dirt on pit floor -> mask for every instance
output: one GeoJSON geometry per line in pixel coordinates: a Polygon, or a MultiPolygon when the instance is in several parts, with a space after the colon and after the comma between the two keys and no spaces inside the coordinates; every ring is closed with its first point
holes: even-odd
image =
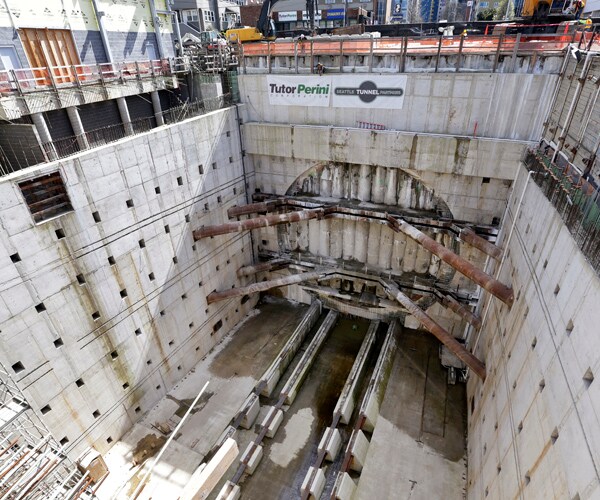
{"type": "MultiPolygon", "coordinates": [[[[153,434],[148,434],[139,440],[133,452],[132,466],[137,466],[156,455],[165,443],[167,438],[163,436],[157,436],[153,434]]],[[[131,497],[138,486],[143,476],[143,469],[141,466],[140,468],[129,481],[129,489],[127,494],[128,498],[131,497]]]]}
{"type": "Polygon", "coordinates": [[[308,306],[274,298],[269,298],[257,306],[261,313],[249,319],[231,339],[225,348],[216,355],[210,366],[211,373],[222,378],[229,378],[239,376],[246,376],[257,377],[261,375],[296,327],[307,310],[308,306]]]}
{"type": "Polygon", "coordinates": [[[133,451],[133,457],[132,462],[134,466],[138,465],[149,458],[153,457],[161,448],[165,443],[167,438],[164,436],[157,436],[153,434],[148,434],[138,441],[134,450],[133,451]]]}

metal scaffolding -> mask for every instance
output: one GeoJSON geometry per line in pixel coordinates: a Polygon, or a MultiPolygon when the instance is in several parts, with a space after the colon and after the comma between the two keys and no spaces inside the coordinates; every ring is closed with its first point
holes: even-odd
{"type": "Polygon", "coordinates": [[[0,499],[65,499],[72,500],[80,498],[90,499],[95,497],[91,488],[91,480],[87,472],[82,473],[63,451],[63,446],[57,443],[43,423],[32,409],[23,394],[5,368],[0,363],[0,499]]]}

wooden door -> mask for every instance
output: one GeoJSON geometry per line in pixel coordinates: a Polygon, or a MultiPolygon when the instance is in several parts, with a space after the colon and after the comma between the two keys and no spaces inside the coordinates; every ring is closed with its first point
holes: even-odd
{"type": "MultiPolygon", "coordinates": [[[[75,77],[70,66],[81,64],[70,30],[22,28],[18,31],[30,65],[34,68],[51,68],[56,84],[66,83],[74,81],[75,77]]],[[[43,71],[35,71],[37,85],[48,85],[52,82],[48,81],[43,71]]]]}

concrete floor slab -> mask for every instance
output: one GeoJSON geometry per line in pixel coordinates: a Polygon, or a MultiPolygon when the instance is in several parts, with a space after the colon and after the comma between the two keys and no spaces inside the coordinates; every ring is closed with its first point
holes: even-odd
{"type": "MultiPolygon", "coordinates": [[[[153,494],[153,498],[174,498],[219,438],[257,383],[265,368],[270,364],[302,318],[308,307],[286,301],[270,299],[249,316],[202,360],[129,432],[107,454],[106,459],[110,474],[100,489],[101,498],[126,498],[126,494],[139,476],[139,467],[132,466],[133,452],[141,439],[150,434],[160,436],[155,427],[168,425],[172,430],[178,417],[182,417],[204,383],[208,380],[209,386],[196,408],[179,431],[180,435],[171,444],[153,475],[151,486],[155,483],[160,495],[153,494]],[[170,485],[171,490],[162,490],[164,485],[170,485]]],[[[158,453],[159,446],[153,452],[158,453]]]]}
{"type": "Polygon", "coordinates": [[[446,373],[438,359],[438,342],[429,335],[404,330],[399,337],[399,346],[378,421],[374,431],[354,499],[391,498],[431,499],[436,498],[463,498],[466,485],[466,454],[465,447],[466,405],[464,385],[447,386],[446,373]]]}
{"type": "MultiPolygon", "coordinates": [[[[136,424],[129,433],[110,450],[104,457],[110,473],[102,484],[97,493],[99,500],[128,499],[135,489],[152,463],[155,455],[167,439],[160,433],[142,425],[136,424]],[[140,460],[144,460],[144,466],[138,467],[133,465],[134,457],[140,460]],[[156,440],[152,437],[159,437],[163,440],[156,440]]],[[[177,497],[202,461],[202,456],[173,441],[165,452],[139,497],[140,500],[155,498],[170,498],[177,497]]]]}

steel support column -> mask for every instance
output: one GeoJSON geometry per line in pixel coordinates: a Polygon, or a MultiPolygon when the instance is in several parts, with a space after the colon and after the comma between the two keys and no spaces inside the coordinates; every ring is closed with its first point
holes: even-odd
{"type": "Polygon", "coordinates": [[[498,281],[469,262],[434,240],[413,226],[400,219],[388,216],[389,225],[394,231],[403,233],[416,241],[426,249],[454,268],[461,273],[501,300],[510,307],[514,300],[512,287],[510,288],[498,281]]]}
{"type": "Polygon", "coordinates": [[[451,310],[460,316],[470,324],[477,329],[481,328],[482,323],[481,318],[468,309],[451,296],[449,295],[443,295],[440,300],[443,305],[451,310]]]}
{"type": "Polygon", "coordinates": [[[459,239],[478,249],[498,261],[501,260],[503,252],[501,248],[479,236],[469,227],[459,228],[459,239]]]}
{"type": "Polygon", "coordinates": [[[206,237],[244,231],[265,227],[313,219],[321,219],[324,214],[324,209],[309,209],[306,210],[266,216],[212,226],[206,226],[196,230],[193,232],[194,240],[199,240],[206,237]]]}
{"type": "Polygon", "coordinates": [[[323,277],[333,272],[308,272],[310,273],[296,274],[273,280],[260,282],[244,287],[234,288],[220,292],[212,292],[207,297],[207,303],[209,304],[235,297],[247,295],[264,291],[273,288],[290,285],[323,277]]]}
{"type": "Polygon", "coordinates": [[[274,270],[280,269],[289,265],[289,261],[285,259],[274,259],[267,262],[261,263],[254,265],[246,266],[238,269],[237,274],[238,277],[242,277],[254,275],[260,272],[266,272],[274,270]]]}
{"type": "Polygon", "coordinates": [[[390,297],[395,299],[407,309],[409,313],[415,317],[420,323],[473,371],[480,379],[485,380],[486,374],[485,365],[477,358],[472,354],[449,333],[429,316],[419,307],[403,293],[392,283],[386,280],[386,291],[390,297]]]}

